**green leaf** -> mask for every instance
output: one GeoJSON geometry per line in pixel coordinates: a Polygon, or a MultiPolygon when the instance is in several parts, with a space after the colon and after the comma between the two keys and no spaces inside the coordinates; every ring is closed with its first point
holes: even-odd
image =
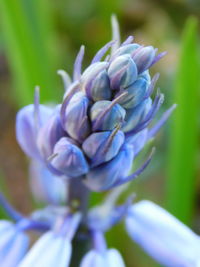
{"type": "Polygon", "coordinates": [[[198,25],[196,17],[190,17],[186,23],[183,33],[182,41],[182,45],[178,69],[177,72],[175,84],[173,91],[173,101],[178,104],[178,106],[173,116],[173,122],[170,129],[169,159],[167,183],[167,208],[182,221],[189,224],[192,218],[195,196],[195,177],[196,167],[197,145],[198,123],[197,125],[199,99],[200,71],[198,63],[199,59],[197,41],[197,27],[198,25]]]}
{"type": "Polygon", "coordinates": [[[31,0],[21,0],[17,1],[13,0],[2,0],[0,3],[0,11],[2,28],[1,28],[4,38],[6,54],[14,80],[14,84],[16,88],[14,96],[19,105],[24,105],[33,101],[33,95],[34,87],[37,85],[41,86],[41,101],[52,101],[58,95],[58,91],[56,90],[55,79],[56,75],[54,68],[53,55],[51,52],[49,43],[51,39],[52,33],[49,26],[50,23],[48,19],[49,6],[47,1],[31,0]],[[40,2],[46,2],[46,8],[44,9],[40,2]]]}

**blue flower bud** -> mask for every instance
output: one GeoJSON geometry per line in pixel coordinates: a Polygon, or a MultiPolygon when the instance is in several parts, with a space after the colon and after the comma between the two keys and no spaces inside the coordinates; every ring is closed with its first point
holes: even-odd
{"type": "Polygon", "coordinates": [[[145,79],[148,83],[149,85],[151,81],[151,77],[149,73],[149,70],[147,70],[143,72],[139,75],[139,78],[141,78],[145,79]]]}
{"type": "Polygon", "coordinates": [[[89,100],[86,95],[82,92],[77,92],[79,93],[75,93],[69,102],[66,108],[65,115],[65,120],[64,127],[68,134],[73,138],[79,142],[81,142],[89,135],[90,131],[90,126],[87,114],[87,112],[89,104],[89,100]]]}
{"type": "Polygon", "coordinates": [[[87,173],[89,168],[86,160],[80,148],[76,145],[74,141],[66,137],[62,137],[57,143],[54,148],[54,155],[52,159],[51,160],[51,165],[56,169],[66,175],[70,177],[77,177],[87,173]]]}
{"type": "Polygon", "coordinates": [[[66,134],[63,129],[61,124],[59,110],[57,110],[46,122],[43,127],[39,130],[37,141],[37,145],[40,152],[40,153],[44,159],[46,159],[51,155],[52,155],[54,147],[57,141],[62,137],[66,135],[66,134]]]}
{"type": "Polygon", "coordinates": [[[119,47],[114,54],[112,58],[112,59],[122,55],[128,54],[132,54],[135,50],[139,48],[140,46],[139,44],[133,43],[134,44],[130,44],[119,47]]]}
{"type": "Polygon", "coordinates": [[[105,131],[109,130],[113,130],[117,125],[121,124],[124,120],[126,112],[119,104],[114,104],[110,101],[106,100],[96,102],[91,108],[90,111],[90,118],[92,123],[92,127],[94,131],[100,130],[105,131]]]}
{"type": "Polygon", "coordinates": [[[136,79],[138,74],[136,65],[134,61],[132,59],[130,55],[121,55],[123,56],[116,57],[111,63],[108,69],[108,75],[110,79],[110,84],[111,88],[115,90],[119,90],[121,88],[125,88],[132,84],[136,79]]]}
{"type": "Polygon", "coordinates": [[[141,49],[138,49],[138,51],[132,57],[134,61],[137,66],[137,69],[139,74],[141,73],[150,67],[154,59],[156,54],[156,50],[152,46],[149,46],[145,47],[141,47],[141,49]]]}
{"type": "Polygon", "coordinates": [[[122,178],[127,176],[131,168],[134,155],[133,151],[132,146],[128,145],[124,145],[119,152],[116,157],[115,157],[110,161],[101,165],[90,170],[86,177],[83,181],[86,185],[87,187],[93,191],[102,191],[106,190],[116,182],[122,178]]]}
{"type": "Polygon", "coordinates": [[[118,129],[117,129],[112,132],[100,132],[91,134],[84,142],[82,146],[84,152],[91,161],[91,163],[93,167],[110,160],[115,157],[118,153],[121,147],[124,142],[124,134],[122,131],[118,131],[118,129]]]}
{"type": "Polygon", "coordinates": [[[40,154],[37,147],[36,143],[38,127],[42,127],[46,121],[47,121],[50,116],[53,110],[49,108],[42,105],[39,106],[40,112],[39,125],[36,125],[37,123],[35,119],[34,106],[35,105],[28,105],[23,108],[17,113],[16,120],[16,137],[18,142],[22,149],[28,156],[32,158],[38,159],[40,158],[40,154]]]}
{"type": "Polygon", "coordinates": [[[152,102],[151,98],[147,98],[149,99],[146,99],[140,104],[132,109],[127,109],[126,113],[125,122],[122,128],[123,131],[126,132],[127,132],[133,129],[138,123],[142,121],[149,111],[151,107],[152,103],[152,102]]]}
{"type": "Polygon", "coordinates": [[[131,85],[125,89],[128,93],[128,94],[121,99],[118,103],[122,106],[127,109],[131,109],[137,106],[144,98],[147,91],[148,86],[148,82],[143,78],[139,78],[131,85]]]}
{"type": "Polygon", "coordinates": [[[111,92],[109,79],[107,73],[105,69],[108,65],[108,63],[104,62],[99,62],[93,64],[89,67],[86,69],[81,78],[81,87],[85,92],[88,98],[94,101],[103,100],[109,100],[111,97],[111,92]]]}

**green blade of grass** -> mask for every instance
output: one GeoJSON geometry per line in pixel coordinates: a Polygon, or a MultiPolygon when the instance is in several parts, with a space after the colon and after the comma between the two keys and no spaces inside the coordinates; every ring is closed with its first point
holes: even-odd
{"type": "Polygon", "coordinates": [[[42,9],[43,15],[40,12],[41,5],[39,1],[21,0],[17,1],[13,0],[2,0],[0,3],[0,9],[2,29],[1,29],[4,37],[6,53],[14,80],[14,84],[16,84],[16,92],[15,97],[20,105],[23,105],[32,102],[33,96],[33,90],[35,85],[41,85],[41,101],[47,101],[51,100],[59,94],[56,92],[55,79],[56,75],[53,72],[53,57],[49,48],[49,43],[51,33],[45,22],[45,18],[47,17],[44,12],[48,12],[48,5],[46,5],[46,10],[42,9]]]}
{"type": "Polygon", "coordinates": [[[178,106],[173,116],[173,122],[170,129],[171,138],[170,138],[169,161],[167,183],[167,208],[175,215],[185,223],[189,224],[191,220],[194,206],[195,188],[195,162],[197,154],[197,142],[198,124],[197,126],[198,111],[199,83],[200,85],[199,73],[200,73],[198,61],[199,60],[197,42],[197,19],[191,16],[186,23],[183,33],[180,59],[177,73],[173,95],[174,102],[178,103],[178,106]]]}

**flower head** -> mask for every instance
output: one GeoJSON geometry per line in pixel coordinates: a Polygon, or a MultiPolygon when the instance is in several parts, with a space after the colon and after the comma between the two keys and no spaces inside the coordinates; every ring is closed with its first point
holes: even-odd
{"type": "MultiPolygon", "coordinates": [[[[82,73],[82,62],[84,54],[84,46],[81,47],[74,64],[73,82],[69,80],[68,76],[64,71],[59,72],[63,78],[66,90],[62,103],[51,109],[39,104],[38,96],[36,93],[35,103],[19,111],[16,124],[17,138],[19,143],[28,156],[41,161],[50,171],[59,176],[78,179],[86,185],[90,190],[97,191],[107,190],[119,184],[126,182],[132,165],[132,161],[149,139],[148,135],[149,125],[159,109],[163,101],[163,95],[158,91],[153,101],[151,94],[159,75],[155,75],[151,80],[149,69],[157,60],[156,51],[152,46],[143,46],[136,43],[129,43],[133,39],[129,38],[116,48],[115,41],[111,41],[98,51],[90,65],[82,73]],[[103,57],[111,46],[113,52],[105,58],[103,57]]],[[[170,115],[172,108],[161,122],[155,133],[170,115]]]]}

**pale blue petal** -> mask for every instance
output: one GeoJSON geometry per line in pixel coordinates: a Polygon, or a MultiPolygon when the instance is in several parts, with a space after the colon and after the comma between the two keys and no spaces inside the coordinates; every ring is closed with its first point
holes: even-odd
{"type": "Polygon", "coordinates": [[[119,252],[115,249],[109,249],[103,253],[97,252],[99,251],[93,250],[89,251],[84,257],[81,262],[80,267],[125,267],[125,265],[121,256],[119,252]]]}
{"type": "Polygon", "coordinates": [[[126,219],[126,227],[128,232],[132,239],[138,243],[148,254],[161,264],[171,267],[177,267],[181,266],[186,267],[199,267],[200,257],[200,238],[185,225],[179,221],[173,216],[165,210],[153,203],[149,201],[142,201],[135,204],[130,208],[129,214],[126,219]]]}
{"type": "Polygon", "coordinates": [[[16,267],[19,262],[24,256],[28,249],[29,244],[29,240],[27,236],[21,231],[19,231],[13,223],[6,221],[0,221],[0,266],[3,267],[16,267]]]}
{"type": "MultiPolygon", "coordinates": [[[[39,152],[37,148],[36,142],[37,134],[37,129],[35,119],[34,109],[34,105],[28,105],[23,108],[17,113],[16,120],[16,137],[18,142],[22,149],[29,157],[34,158],[40,158],[39,152]]],[[[40,126],[42,126],[49,117],[52,112],[52,109],[42,105],[40,105],[40,126]]]]}
{"type": "Polygon", "coordinates": [[[107,252],[107,262],[108,262],[106,266],[113,267],[125,267],[125,265],[121,255],[120,254],[116,249],[109,249],[107,252]]]}
{"type": "Polygon", "coordinates": [[[58,237],[55,233],[51,232],[48,232],[39,239],[28,253],[26,256],[19,265],[18,267],[52,267],[68,267],[70,261],[72,249],[71,244],[68,239],[60,235],[58,237]]]}
{"type": "Polygon", "coordinates": [[[101,267],[105,266],[108,267],[110,266],[106,265],[106,262],[104,257],[102,257],[102,255],[95,250],[92,250],[88,252],[84,257],[81,262],[80,267],[101,267]]]}
{"type": "Polygon", "coordinates": [[[30,165],[29,177],[30,179],[30,184],[33,195],[35,197],[36,201],[47,203],[56,204],[63,203],[67,198],[67,190],[66,181],[60,177],[57,176],[50,172],[43,163],[36,161],[32,161],[30,165]]]}

